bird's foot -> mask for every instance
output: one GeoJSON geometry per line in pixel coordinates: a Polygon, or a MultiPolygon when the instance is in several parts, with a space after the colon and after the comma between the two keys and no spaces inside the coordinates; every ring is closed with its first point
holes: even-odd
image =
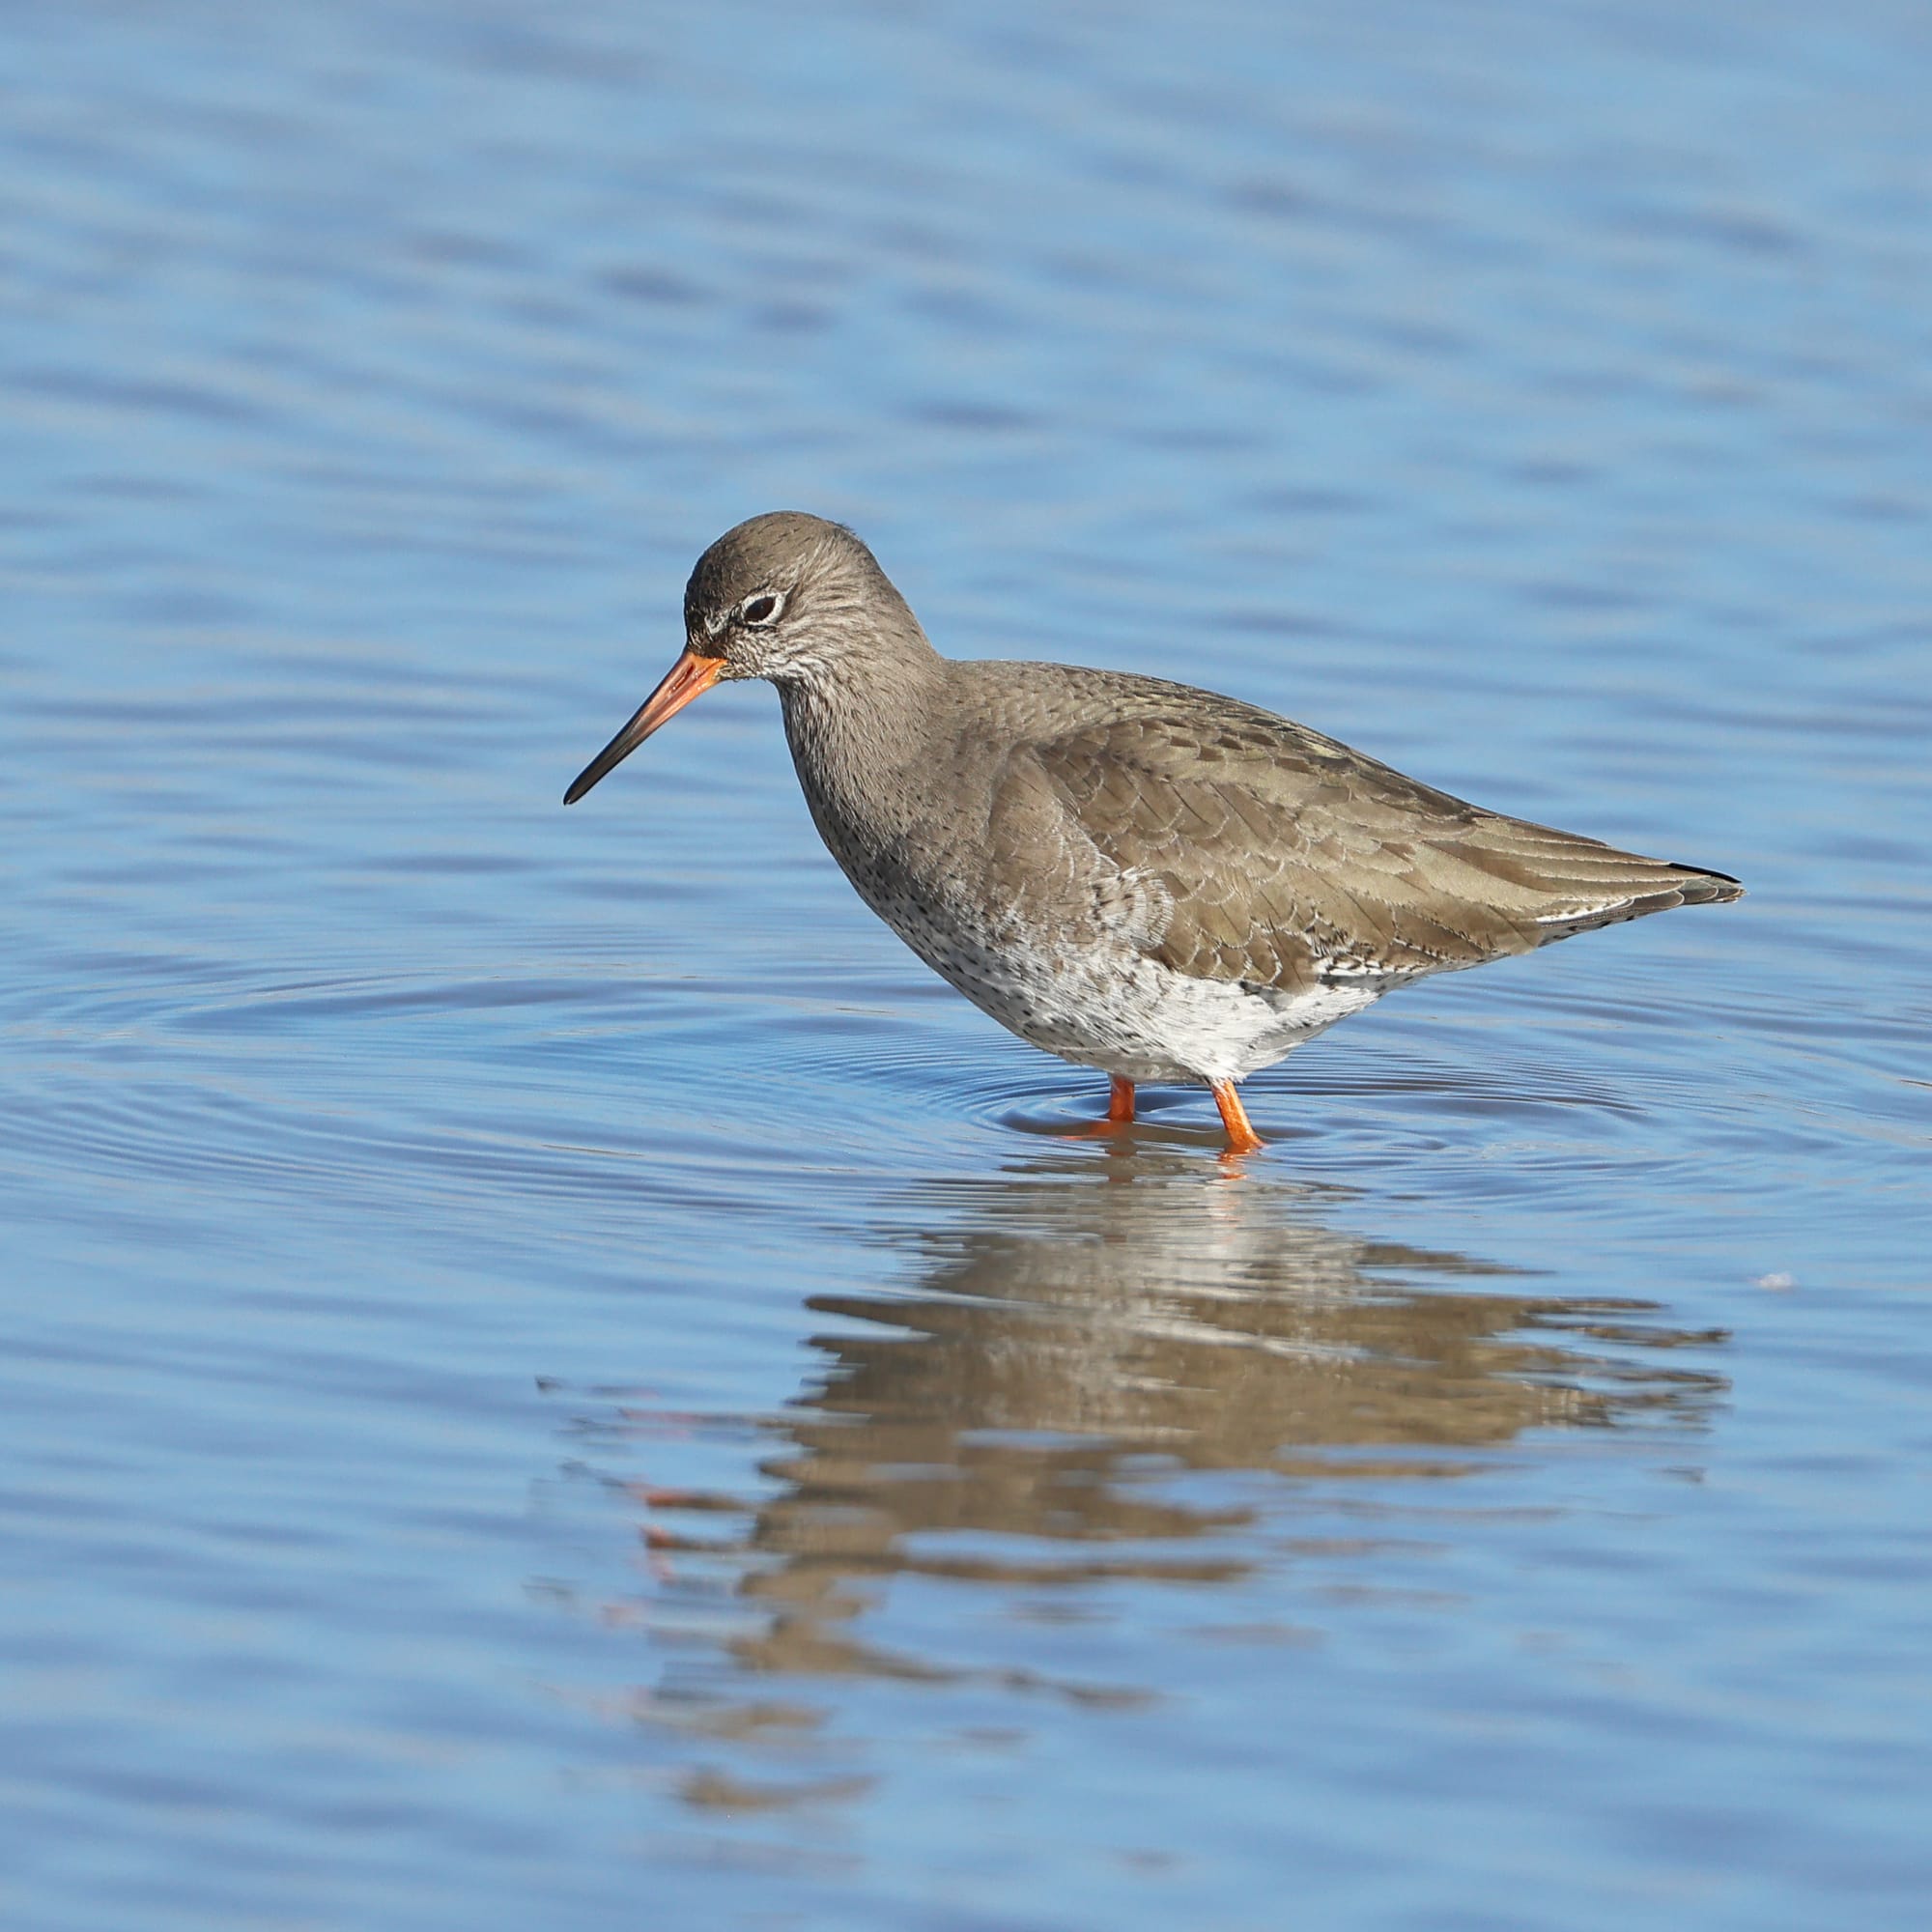
{"type": "Polygon", "coordinates": [[[1264,1150],[1266,1144],[1253,1129],[1232,1081],[1212,1081],[1210,1086],[1227,1136],[1226,1154],[1233,1156],[1246,1155],[1264,1150]]]}

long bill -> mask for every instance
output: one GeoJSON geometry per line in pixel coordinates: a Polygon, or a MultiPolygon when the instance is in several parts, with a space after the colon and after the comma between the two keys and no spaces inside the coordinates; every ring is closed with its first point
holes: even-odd
{"type": "Polygon", "coordinates": [[[703,657],[687,647],[666,676],[629,721],[579,775],[563,795],[566,806],[577,801],[668,721],[715,683],[724,668],[724,659],[703,657]]]}

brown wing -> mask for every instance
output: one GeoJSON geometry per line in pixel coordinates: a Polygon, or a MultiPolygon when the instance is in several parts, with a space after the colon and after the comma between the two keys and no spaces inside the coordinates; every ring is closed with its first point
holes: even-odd
{"type": "Polygon", "coordinates": [[[1689,902],[1739,896],[1735,880],[1618,851],[1601,842],[1483,810],[1291,723],[1233,702],[1187,693],[1170,707],[1094,722],[1032,746],[1042,772],[1118,878],[1114,890],[1136,906],[1144,951],[1180,973],[1293,991],[1330,981],[1392,981],[1529,950],[1569,933],[1689,902]],[[1159,932],[1145,930],[1164,907],[1159,932]]]}

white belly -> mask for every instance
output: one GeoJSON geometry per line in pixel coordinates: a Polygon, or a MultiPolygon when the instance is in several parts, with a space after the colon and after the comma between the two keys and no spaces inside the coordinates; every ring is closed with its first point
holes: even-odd
{"type": "Polygon", "coordinates": [[[1382,987],[1325,986],[1298,995],[1253,991],[1236,983],[1187,977],[1125,948],[1056,957],[1022,948],[1003,947],[995,952],[954,935],[909,931],[900,925],[901,935],[931,967],[972,1002],[1021,1038],[1069,1061],[1139,1082],[1237,1080],[1277,1061],[1315,1034],[1374,1003],[1382,987]]]}

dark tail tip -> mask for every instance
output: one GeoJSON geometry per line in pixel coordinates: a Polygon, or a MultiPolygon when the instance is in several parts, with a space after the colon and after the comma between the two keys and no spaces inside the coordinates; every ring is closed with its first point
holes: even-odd
{"type": "Polygon", "coordinates": [[[1704,867],[1672,863],[1670,869],[1686,874],[1689,880],[1697,881],[1698,885],[1687,885],[1684,890],[1686,903],[1729,902],[1745,896],[1745,888],[1736,877],[1704,867]]]}

